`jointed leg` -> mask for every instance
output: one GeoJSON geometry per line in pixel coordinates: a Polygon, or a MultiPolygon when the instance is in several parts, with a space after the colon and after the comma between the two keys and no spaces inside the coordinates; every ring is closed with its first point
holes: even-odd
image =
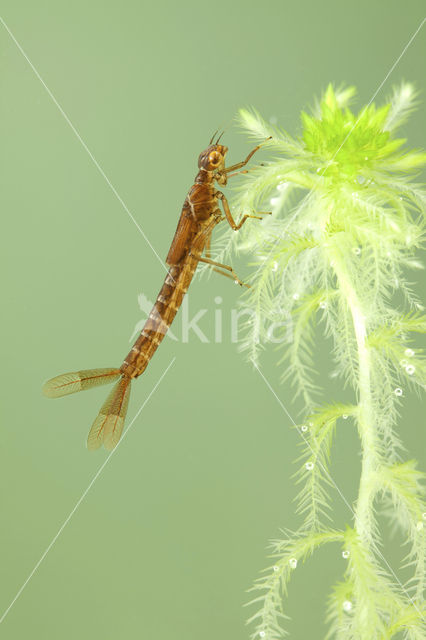
{"type": "MultiPolygon", "coordinates": [[[[248,155],[245,160],[244,160],[229,167],[225,168],[225,173],[229,173],[230,171],[234,171],[242,167],[247,164],[256,151],[260,149],[263,143],[257,145],[248,155]]],[[[268,140],[272,138],[272,136],[271,136],[266,139],[268,140]]]]}
{"type": "Polygon", "coordinates": [[[210,258],[211,256],[211,234],[210,234],[207,241],[206,242],[204,250],[207,258],[210,258]]]}
{"type": "Polygon", "coordinates": [[[222,263],[214,261],[209,258],[206,258],[198,254],[194,254],[190,254],[199,261],[216,267],[214,270],[219,273],[234,280],[238,285],[249,287],[249,286],[241,281],[236,274],[231,266],[222,264],[222,263]],[[219,272],[219,268],[225,270],[230,272],[228,273],[219,272]]]}
{"type": "Polygon", "coordinates": [[[251,288],[251,285],[250,285],[239,280],[236,280],[234,276],[228,273],[226,273],[222,271],[218,268],[212,267],[212,270],[217,273],[232,280],[237,284],[238,284],[247,288],[251,288]]]}
{"type": "MultiPolygon", "coordinates": [[[[248,218],[253,218],[261,220],[263,219],[258,215],[244,214],[238,224],[235,221],[230,210],[228,202],[225,195],[221,192],[217,192],[217,196],[222,202],[225,215],[228,222],[232,229],[235,231],[239,230],[248,218]]],[[[259,214],[270,215],[272,212],[258,212],[259,214]]]]}
{"type": "Polygon", "coordinates": [[[246,174],[256,169],[260,166],[264,166],[263,162],[262,164],[261,162],[260,164],[254,167],[252,167],[248,169],[238,170],[232,173],[228,174],[227,175],[228,180],[231,177],[236,176],[234,175],[246,174]]]}

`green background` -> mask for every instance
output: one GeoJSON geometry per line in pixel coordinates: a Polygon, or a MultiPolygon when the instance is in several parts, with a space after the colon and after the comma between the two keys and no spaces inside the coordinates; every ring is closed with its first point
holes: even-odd
{"type": "MultiPolygon", "coordinates": [[[[188,344],[166,339],[144,376],[133,386],[129,415],[131,420],[174,356],[174,364],[6,617],[2,626],[3,638],[146,638],[183,640],[246,639],[246,590],[267,562],[265,546],[283,527],[296,528],[294,479],[299,438],[275,397],[229,339],[229,315],[241,292],[226,280],[216,276],[194,280],[189,299],[191,310],[209,309],[200,325],[211,341],[203,344],[194,335],[188,344]],[[223,308],[224,338],[220,345],[212,341],[214,308],[223,308]]],[[[239,106],[254,105],[267,117],[275,116],[291,133],[298,133],[299,114],[330,81],[357,85],[360,104],[368,102],[423,19],[422,2],[300,2],[235,0],[231,2],[64,2],[3,0],[1,15],[162,258],[166,256],[185,194],[196,171],[196,159],[215,129],[230,122],[239,106]]],[[[99,172],[4,27],[0,26],[1,133],[2,291],[1,562],[0,613],[6,609],[106,458],[107,453],[88,454],[84,445],[88,428],[109,389],[105,387],[53,402],[41,397],[42,381],[65,370],[121,365],[135,324],[143,317],[136,297],[142,292],[153,300],[164,278],[164,269],[99,172]]],[[[287,606],[291,639],[321,638],[327,588],[341,575],[345,565],[338,547],[323,550],[295,572],[287,606]]],[[[333,476],[349,501],[356,497],[360,448],[349,420],[334,447],[333,476]]],[[[406,78],[424,90],[425,26],[385,83],[376,100],[382,101],[396,83],[406,78]]],[[[407,396],[401,419],[401,433],[409,454],[424,458],[423,416],[419,398],[407,396]]],[[[262,370],[295,420],[300,407],[293,404],[293,392],[280,385],[275,352],[265,351],[262,370]]],[[[230,163],[242,159],[252,144],[232,126],[226,132],[230,163]]],[[[403,130],[412,146],[426,146],[423,106],[403,130]]],[[[342,526],[352,516],[335,492],[335,524],[342,526]]],[[[386,547],[386,558],[396,567],[401,554],[397,541],[386,547]]],[[[236,263],[240,276],[250,274],[244,259],[236,263]]],[[[329,366],[326,349],[318,358],[318,367],[329,366]]],[[[330,386],[329,400],[341,398],[330,386]]]]}

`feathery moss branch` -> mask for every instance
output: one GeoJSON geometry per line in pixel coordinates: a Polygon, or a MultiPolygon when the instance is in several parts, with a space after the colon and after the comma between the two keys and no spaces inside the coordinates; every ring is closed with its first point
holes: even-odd
{"type": "Polygon", "coordinates": [[[416,95],[411,84],[401,84],[383,107],[370,104],[356,114],[348,106],[355,94],[354,88],[336,90],[330,85],[310,114],[302,113],[302,135],[296,138],[264,121],[257,111],[240,110],[240,122],[257,141],[273,136],[265,145],[276,157],[247,174],[237,190],[233,207],[247,213],[265,209],[265,202],[272,204],[272,219],[246,226],[222,246],[222,257],[231,250],[255,252],[256,260],[251,289],[245,294],[244,305],[251,313],[243,345],[252,360],[273,336],[283,352],[280,363],[305,403],[306,417],[300,428],[303,438],[303,464],[297,476],[302,488],[297,499],[297,510],[304,520],[299,531],[274,544],[274,566],[255,584],[257,612],[252,616],[253,637],[274,640],[283,637],[287,615],[282,606],[289,579],[298,562],[327,542],[341,542],[347,566],[343,580],[333,589],[328,609],[329,639],[370,640],[398,637],[415,640],[426,636],[424,613],[426,507],[424,497],[424,476],[413,462],[401,462],[402,446],[397,432],[398,408],[409,387],[425,388],[426,366],[423,352],[414,346],[412,334],[426,330],[426,315],[407,278],[408,270],[422,268],[415,253],[423,244],[426,191],[414,180],[420,168],[426,164],[426,153],[410,149],[394,134],[415,107],[416,95]],[[361,473],[353,521],[344,533],[331,528],[332,504],[328,489],[333,482],[329,473],[333,436],[345,417],[357,426],[362,455],[361,473]],[[315,366],[315,347],[320,329],[333,343],[333,375],[353,390],[353,404],[317,406],[321,377],[315,366]],[[381,534],[376,512],[382,504],[388,503],[387,516],[403,530],[408,549],[405,562],[412,575],[408,582],[402,586],[381,553],[381,534]]]}

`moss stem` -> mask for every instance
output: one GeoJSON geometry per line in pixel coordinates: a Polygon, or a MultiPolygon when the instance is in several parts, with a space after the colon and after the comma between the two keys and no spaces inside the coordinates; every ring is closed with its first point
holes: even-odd
{"type": "Polygon", "coordinates": [[[371,383],[371,361],[369,348],[366,340],[367,334],[365,317],[354,286],[351,282],[346,270],[341,255],[336,253],[333,260],[333,266],[340,290],[344,296],[351,314],[357,347],[358,361],[358,379],[357,383],[358,405],[357,419],[362,453],[362,463],[358,496],[355,508],[355,528],[362,541],[370,548],[373,539],[374,516],[373,509],[373,504],[375,488],[375,476],[379,463],[379,455],[378,440],[375,428],[371,383]]]}

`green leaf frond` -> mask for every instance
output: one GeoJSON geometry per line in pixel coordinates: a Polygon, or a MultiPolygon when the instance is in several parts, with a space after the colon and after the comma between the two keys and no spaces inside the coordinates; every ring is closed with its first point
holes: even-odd
{"type": "Polygon", "coordinates": [[[350,107],[356,89],[329,86],[310,112],[301,113],[301,132],[293,137],[280,127],[270,125],[253,109],[240,110],[239,122],[249,135],[263,143],[268,159],[248,172],[234,188],[233,215],[269,211],[273,214],[261,221],[249,220],[237,234],[227,232],[218,250],[223,258],[232,253],[249,253],[253,273],[248,279],[251,287],[242,298],[242,309],[248,314],[241,346],[255,363],[261,350],[271,345],[279,351],[278,363],[284,379],[304,403],[303,441],[297,480],[302,485],[296,500],[298,514],[304,519],[299,531],[275,545],[275,565],[256,584],[258,610],[253,619],[254,637],[269,640],[282,637],[282,602],[291,572],[290,558],[296,561],[313,552],[329,536],[343,540],[348,560],[344,579],[335,587],[329,603],[329,638],[349,640],[417,639],[426,637],[424,618],[426,515],[422,476],[413,462],[403,462],[404,451],[398,429],[400,407],[410,389],[423,390],[426,385],[426,364],[423,351],[414,343],[414,334],[426,332],[426,315],[409,277],[423,267],[416,254],[424,245],[426,217],[426,191],[416,178],[426,163],[424,151],[409,148],[397,132],[416,106],[417,94],[410,83],[401,83],[382,106],[371,103],[356,112],[350,107]],[[330,460],[335,431],[345,416],[351,416],[359,436],[362,459],[358,496],[354,506],[354,528],[341,535],[326,528],[333,524],[330,460]],[[379,500],[390,505],[387,514],[407,542],[405,569],[411,576],[402,588],[395,575],[387,574],[381,548],[381,533],[376,513],[379,500]],[[335,403],[317,407],[318,397],[324,394],[324,379],[353,393],[350,404],[335,403]],[[319,371],[316,365],[320,335],[328,346],[328,371],[319,371]]]}
{"type": "Polygon", "coordinates": [[[394,368],[398,378],[407,383],[414,383],[423,387],[426,383],[426,362],[422,349],[413,350],[410,346],[410,332],[425,332],[426,324],[426,317],[418,313],[412,312],[407,314],[394,317],[387,324],[383,324],[371,332],[368,338],[369,345],[383,355],[394,368]]]}
{"type": "Polygon", "coordinates": [[[351,416],[356,416],[357,407],[352,405],[336,404],[324,406],[309,416],[303,425],[298,425],[297,428],[302,437],[301,447],[303,452],[297,461],[300,467],[296,474],[297,483],[304,485],[295,500],[297,504],[296,512],[304,517],[304,529],[315,531],[322,530],[330,519],[330,512],[331,503],[328,493],[330,487],[335,487],[328,470],[333,439],[336,427],[337,420],[341,418],[345,420],[351,416]]]}
{"type": "Polygon", "coordinates": [[[418,98],[418,93],[412,84],[403,82],[400,86],[394,87],[393,92],[389,100],[390,108],[384,125],[386,130],[392,131],[405,123],[411,114],[418,105],[417,96],[418,98]]]}
{"type": "Polygon", "coordinates": [[[426,522],[425,475],[417,469],[417,461],[411,460],[406,462],[382,468],[378,474],[378,481],[380,482],[382,494],[389,494],[393,503],[396,520],[406,538],[406,545],[410,546],[406,559],[406,566],[413,568],[414,572],[408,586],[414,591],[417,600],[420,604],[425,587],[426,553],[425,545],[426,541],[426,522]]]}
{"type": "Polygon", "coordinates": [[[287,635],[283,625],[289,617],[282,610],[282,597],[287,594],[288,584],[295,570],[311,556],[316,549],[333,542],[341,542],[343,538],[343,532],[330,529],[316,532],[301,531],[293,533],[289,531],[284,539],[276,540],[271,543],[272,553],[270,557],[273,559],[274,564],[266,569],[263,576],[257,579],[250,591],[254,596],[247,604],[247,606],[256,606],[256,611],[249,619],[247,623],[253,625],[254,629],[252,636],[253,640],[260,638],[266,638],[270,640],[279,640],[287,635]]]}
{"type": "Polygon", "coordinates": [[[395,586],[391,578],[368,552],[354,529],[347,528],[344,538],[343,555],[347,563],[344,580],[336,585],[329,600],[327,621],[329,625],[328,638],[360,640],[362,638],[381,639],[392,639],[402,628],[408,633],[407,638],[419,638],[425,629],[422,611],[402,587],[395,586]]]}

